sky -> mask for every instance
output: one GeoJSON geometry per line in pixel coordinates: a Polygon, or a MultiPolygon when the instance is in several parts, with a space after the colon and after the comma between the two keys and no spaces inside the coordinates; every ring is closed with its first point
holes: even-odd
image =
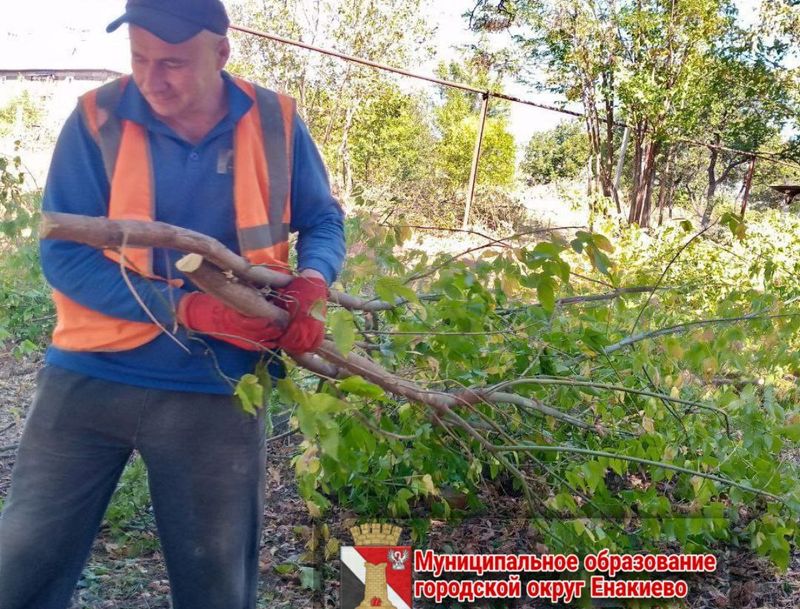
{"type": "MultiPolygon", "coordinates": [[[[105,26],[124,11],[123,0],[80,0],[76,3],[62,0],[28,0],[11,2],[4,9],[3,23],[0,27],[0,69],[50,68],[54,69],[101,68],[124,72],[129,71],[129,55],[127,29],[123,27],[110,34],[105,32],[105,26]],[[75,10],[79,2],[81,10],[75,10]]],[[[467,29],[465,20],[460,16],[473,4],[471,0],[450,0],[431,3],[431,21],[437,25],[436,56],[427,64],[413,70],[432,75],[438,62],[456,56],[452,46],[469,42],[474,36],[467,29]]],[[[562,118],[553,112],[543,112],[515,104],[512,110],[512,128],[519,143],[525,143],[533,131],[551,128],[562,118]]],[[[510,87],[507,93],[551,103],[551,98],[531,93],[517,87],[510,87]]],[[[226,5],[230,6],[232,2],[227,0],[226,5]]]]}
{"type": "MultiPolygon", "coordinates": [[[[62,0],[30,0],[11,2],[4,10],[4,22],[0,27],[0,69],[31,67],[63,68],[103,68],[121,71],[127,70],[129,63],[127,33],[124,27],[109,35],[105,31],[105,26],[123,12],[124,4],[123,0],[79,0],[81,11],[75,9],[76,3],[62,0]]],[[[438,56],[450,55],[449,45],[468,41],[471,36],[461,15],[472,4],[471,0],[450,0],[446,2],[435,2],[430,11],[438,30],[437,42],[438,56]]],[[[226,0],[226,5],[230,7],[236,0],[226,0]]]]}
{"type": "Polygon", "coordinates": [[[126,32],[119,31],[114,34],[106,34],[105,26],[123,12],[124,2],[114,0],[79,0],[75,2],[66,2],[62,0],[28,0],[10,2],[4,9],[3,23],[0,27],[0,69],[24,68],[102,68],[125,71],[129,64],[126,32]],[[82,10],[75,10],[78,3],[82,10]]]}
{"type": "MultiPolygon", "coordinates": [[[[3,23],[0,27],[0,69],[19,68],[26,64],[36,67],[84,67],[112,69],[122,71],[127,70],[127,36],[124,27],[112,34],[105,33],[105,26],[123,12],[124,0],[78,0],[72,3],[61,0],[14,0],[6,3],[3,13],[3,23]]],[[[437,49],[440,57],[448,56],[450,45],[468,41],[471,36],[461,15],[473,4],[472,0],[447,0],[432,2],[431,17],[438,27],[437,49]]],[[[737,4],[744,22],[753,22],[759,0],[738,0],[737,4]]],[[[226,4],[231,5],[235,0],[226,0],[226,4]]]]}
{"type": "MultiPolygon", "coordinates": [[[[92,68],[124,69],[127,63],[127,36],[123,29],[111,34],[105,32],[105,26],[123,12],[124,4],[123,0],[79,0],[81,11],[76,10],[76,4],[57,0],[29,0],[25,2],[15,1],[4,9],[4,22],[0,29],[0,48],[3,52],[0,56],[0,69],[12,66],[17,67],[20,61],[29,61],[37,64],[50,62],[93,61],[92,68]]],[[[438,46],[443,53],[451,43],[469,39],[464,20],[459,16],[472,4],[472,0],[450,0],[446,2],[436,2],[431,14],[439,29],[438,46]]],[[[236,1],[226,0],[226,5],[230,6],[236,1]]]]}
{"type": "MultiPolygon", "coordinates": [[[[0,27],[0,69],[49,68],[53,69],[78,68],[102,68],[123,72],[129,71],[129,55],[127,28],[121,28],[109,35],[105,31],[106,25],[124,11],[124,0],[79,0],[72,2],[61,0],[14,0],[5,5],[3,23],[0,27]]],[[[462,44],[474,39],[461,15],[473,4],[472,0],[445,0],[431,3],[431,22],[437,23],[436,57],[426,65],[416,68],[419,72],[432,74],[438,61],[454,58],[453,45],[462,44]]],[[[533,132],[551,128],[566,117],[557,113],[512,103],[511,128],[519,145],[524,144],[533,132]]],[[[506,86],[506,93],[539,102],[553,104],[554,97],[531,91],[509,81],[506,86]]],[[[737,4],[744,21],[753,21],[758,0],[739,0],[737,4]]],[[[236,0],[226,0],[229,7],[236,0]]]]}

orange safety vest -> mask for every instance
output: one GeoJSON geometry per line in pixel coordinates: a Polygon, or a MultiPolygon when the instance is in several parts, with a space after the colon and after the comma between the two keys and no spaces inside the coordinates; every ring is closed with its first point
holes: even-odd
{"type": "MultiPolygon", "coordinates": [[[[248,112],[237,122],[234,133],[233,168],[233,197],[240,252],[253,264],[267,265],[288,273],[288,238],[290,219],[290,187],[295,101],[290,98],[237,78],[235,82],[254,102],[248,112]]],[[[83,119],[100,150],[110,186],[108,218],[153,221],[155,214],[155,188],[152,161],[146,129],[140,124],[117,116],[116,109],[129,79],[127,75],[81,96],[79,107],[83,119]]],[[[58,348],[76,351],[119,351],[133,349],[154,339],[162,330],[154,323],[130,321],[109,316],[81,305],[60,292],[53,290],[57,319],[52,342],[58,348]]],[[[122,260],[118,252],[104,249],[105,255],[131,270],[154,280],[163,280],[152,273],[152,248],[135,248],[127,247],[122,260]]]]}

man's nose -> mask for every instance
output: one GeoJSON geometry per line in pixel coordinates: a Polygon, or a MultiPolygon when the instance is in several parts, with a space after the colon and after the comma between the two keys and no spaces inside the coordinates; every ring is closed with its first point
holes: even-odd
{"type": "Polygon", "coordinates": [[[157,63],[151,63],[144,67],[142,75],[142,88],[149,92],[157,92],[163,90],[165,87],[166,83],[164,71],[157,63]]]}

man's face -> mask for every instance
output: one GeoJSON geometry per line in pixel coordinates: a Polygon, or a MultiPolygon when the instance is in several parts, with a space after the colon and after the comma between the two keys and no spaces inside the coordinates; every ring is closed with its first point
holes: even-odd
{"type": "Polygon", "coordinates": [[[189,119],[202,114],[209,104],[209,96],[218,90],[220,73],[226,62],[230,51],[227,39],[205,31],[182,43],[169,44],[142,28],[131,25],[130,34],[133,79],[155,114],[166,119],[189,119]]]}

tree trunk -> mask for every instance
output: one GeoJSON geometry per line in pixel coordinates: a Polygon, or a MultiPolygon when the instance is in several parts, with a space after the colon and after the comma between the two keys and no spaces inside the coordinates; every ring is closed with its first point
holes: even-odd
{"type": "Polygon", "coordinates": [[[680,175],[670,186],[670,191],[668,201],[668,216],[671,220],[673,217],[673,210],[675,195],[676,190],[682,179],[680,175]]]}
{"type": "Polygon", "coordinates": [[[603,146],[601,140],[601,123],[598,114],[594,83],[589,77],[584,77],[583,101],[586,125],[590,148],[590,160],[589,167],[590,177],[589,196],[593,196],[603,188],[601,175],[602,169],[603,146]]]}
{"type": "Polygon", "coordinates": [[[644,196],[643,212],[642,221],[642,225],[649,228],[652,208],[652,195],[654,188],[656,173],[656,164],[655,160],[657,154],[658,144],[653,144],[652,161],[652,165],[648,168],[649,176],[647,184],[647,189],[644,196]]]}
{"type": "Polygon", "coordinates": [[[349,132],[352,127],[353,121],[356,111],[356,104],[354,104],[347,109],[343,126],[342,140],[339,149],[342,173],[341,178],[341,187],[342,185],[341,196],[347,200],[352,192],[353,182],[349,145],[349,132]]]}
{"type": "Polygon", "coordinates": [[[634,150],[632,162],[632,180],[630,194],[629,212],[628,223],[631,224],[636,222],[637,209],[636,208],[636,194],[639,189],[639,185],[641,178],[641,169],[644,143],[643,140],[644,136],[641,129],[637,125],[634,141],[634,150]]]}
{"type": "Polygon", "coordinates": [[[612,199],[615,203],[618,212],[621,213],[621,207],[617,190],[614,184],[614,139],[613,75],[605,71],[602,75],[603,87],[603,104],[605,115],[602,121],[598,111],[598,102],[593,80],[588,77],[584,79],[583,94],[582,100],[585,112],[585,121],[590,148],[590,155],[594,161],[589,163],[591,186],[587,189],[590,196],[596,193],[601,193],[605,197],[612,199]]]}
{"type": "Polygon", "coordinates": [[[643,138],[637,137],[637,156],[640,161],[637,165],[635,187],[632,194],[633,202],[629,216],[629,223],[636,223],[643,228],[649,226],[651,201],[652,201],[651,193],[654,175],[655,159],[659,147],[658,142],[651,141],[641,142],[643,138]]]}
{"type": "Polygon", "coordinates": [[[756,158],[754,155],[751,159],[749,168],[745,180],[743,188],[744,188],[742,203],[740,211],[740,215],[743,220],[747,207],[750,192],[756,163],[756,158]]]}
{"type": "Polygon", "coordinates": [[[660,182],[658,205],[658,225],[663,226],[663,214],[666,202],[672,195],[672,175],[671,168],[673,152],[671,147],[668,146],[664,153],[664,166],[660,182]]]}
{"type": "MultiPolygon", "coordinates": [[[[711,148],[709,162],[707,169],[707,186],[705,200],[705,206],[701,221],[702,228],[708,226],[715,203],[715,194],[717,186],[716,171],[716,167],[719,155],[718,148],[711,148]]],[[[720,139],[719,135],[715,135],[715,144],[719,143],[720,139]]]]}
{"type": "Polygon", "coordinates": [[[622,212],[614,177],[614,122],[615,118],[614,109],[614,71],[604,71],[603,76],[604,86],[603,90],[605,115],[605,135],[602,147],[600,177],[604,195],[614,201],[618,213],[622,212]]]}
{"type": "Polygon", "coordinates": [[[716,190],[718,186],[731,169],[730,167],[725,171],[723,176],[718,178],[716,174],[720,153],[718,147],[721,141],[721,134],[715,133],[713,140],[713,146],[709,148],[710,152],[709,163],[707,167],[707,186],[705,196],[705,206],[701,221],[701,225],[704,227],[708,226],[716,203],[716,190]]]}

